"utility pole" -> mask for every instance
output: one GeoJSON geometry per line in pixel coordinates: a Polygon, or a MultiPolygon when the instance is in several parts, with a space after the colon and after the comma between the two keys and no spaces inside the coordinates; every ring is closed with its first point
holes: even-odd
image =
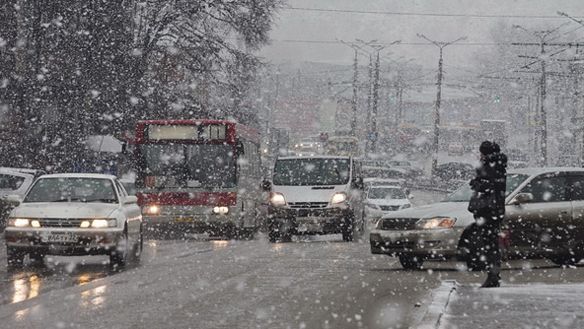
{"type": "Polygon", "coordinates": [[[371,120],[372,104],[373,82],[373,58],[371,54],[369,54],[368,78],[367,87],[367,109],[365,127],[366,131],[365,142],[366,143],[365,147],[366,153],[370,152],[371,148],[371,140],[370,135],[371,131],[370,128],[371,120]]]}
{"type": "MultiPolygon", "coordinates": [[[[351,102],[352,108],[352,113],[350,125],[351,129],[351,136],[356,138],[357,134],[358,100],[358,60],[359,50],[364,50],[355,42],[346,42],[341,40],[340,42],[352,48],[354,50],[353,71],[354,69],[352,88],[353,86],[353,93],[351,102]]],[[[361,40],[356,40],[360,43],[367,45],[377,42],[377,40],[372,40],[366,43],[361,40]]]]}
{"type": "Polygon", "coordinates": [[[433,44],[439,48],[438,76],[437,79],[437,93],[435,105],[434,118],[434,129],[433,146],[432,169],[432,175],[434,175],[438,163],[439,143],[440,112],[441,102],[442,89],[443,71],[443,49],[448,46],[455,43],[466,39],[466,37],[461,37],[453,41],[447,42],[434,41],[428,38],[422,34],[417,34],[417,36],[433,44]]]}
{"type": "Polygon", "coordinates": [[[371,139],[372,137],[371,146],[371,151],[376,154],[378,134],[377,127],[377,119],[379,99],[379,90],[380,68],[380,52],[384,47],[381,46],[376,49],[377,50],[375,68],[375,77],[373,87],[373,101],[371,123],[371,139]]]}
{"type": "MultiPolygon", "coordinates": [[[[548,166],[548,161],[547,114],[545,104],[547,93],[547,83],[546,60],[545,55],[546,51],[545,48],[547,44],[547,38],[558,30],[562,25],[552,30],[536,31],[531,31],[519,25],[513,25],[513,28],[519,29],[535,37],[539,42],[535,44],[540,47],[540,54],[538,60],[540,62],[541,74],[539,84],[539,97],[538,118],[538,129],[537,129],[540,147],[539,148],[540,158],[537,164],[544,166],[548,166]]],[[[535,45],[533,43],[511,43],[515,46],[535,45]]]]}
{"type": "MultiPolygon", "coordinates": [[[[386,46],[375,44],[375,41],[366,42],[357,38],[358,42],[373,49],[376,53],[376,58],[375,67],[373,70],[373,58],[370,53],[370,81],[369,88],[371,95],[371,99],[368,98],[367,132],[366,141],[366,153],[371,152],[375,153],[377,148],[378,133],[377,128],[377,117],[379,101],[379,91],[380,69],[380,53],[386,46]]],[[[401,43],[401,40],[397,40],[386,45],[389,46],[401,43]]]]}

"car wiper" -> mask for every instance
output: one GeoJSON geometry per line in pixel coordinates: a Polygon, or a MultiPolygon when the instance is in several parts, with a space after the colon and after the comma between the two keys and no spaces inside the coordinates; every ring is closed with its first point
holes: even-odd
{"type": "Polygon", "coordinates": [[[84,201],[79,198],[72,198],[68,199],[61,199],[50,201],[51,202],[67,202],[82,201],[84,201]]]}
{"type": "Polygon", "coordinates": [[[97,202],[110,203],[114,203],[118,200],[115,199],[107,198],[103,198],[99,199],[95,199],[87,200],[85,202],[91,203],[92,202],[97,202]]]}

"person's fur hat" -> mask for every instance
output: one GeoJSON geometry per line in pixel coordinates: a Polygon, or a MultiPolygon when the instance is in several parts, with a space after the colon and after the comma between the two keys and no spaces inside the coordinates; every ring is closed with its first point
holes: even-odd
{"type": "Polygon", "coordinates": [[[482,142],[479,148],[480,153],[486,156],[490,155],[494,153],[499,153],[500,151],[500,147],[497,143],[489,141],[486,141],[482,142]]]}

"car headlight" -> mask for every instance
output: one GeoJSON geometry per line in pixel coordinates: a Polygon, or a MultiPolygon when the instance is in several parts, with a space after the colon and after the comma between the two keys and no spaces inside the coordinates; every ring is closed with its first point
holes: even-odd
{"type": "Polygon", "coordinates": [[[423,219],[417,223],[418,228],[425,229],[435,229],[452,228],[457,220],[455,218],[445,217],[434,217],[436,218],[423,219]]]}
{"type": "Polygon", "coordinates": [[[143,213],[147,215],[159,215],[161,212],[161,207],[157,205],[148,205],[143,208],[143,213]]]}
{"type": "Polygon", "coordinates": [[[401,206],[400,209],[404,209],[411,208],[411,204],[405,204],[401,206]]]}
{"type": "Polygon", "coordinates": [[[217,206],[213,208],[213,213],[216,214],[224,215],[228,213],[229,212],[229,208],[225,206],[217,206]]]}
{"type": "Polygon", "coordinates": [[[272,192],[270,196],[270,203],[274,206],[284,206],[286,205],[286,201],[283,194],[275,192],[272,192]]]}
{"type": "Polygon", "coordinates": [[[345,202],[347,199],[347,194],[343,192],[338,192],[333,195],[331,200],[331,204],[337,204],[345,202]]]}
{"type": "Polygon", "coordinates": [[[116,227],[117,223],[118,222],[114,219],[97,219],[93,220],[85,220],[80,223],[80,228],[101,228],[116,227]]]}
{"type": "Polygon", "coordinates": [[[8,222],[8,226],[13,227],[29,227],[30,225],[30,221],[29,219],[19,218],[9,218],[8,222]]]}

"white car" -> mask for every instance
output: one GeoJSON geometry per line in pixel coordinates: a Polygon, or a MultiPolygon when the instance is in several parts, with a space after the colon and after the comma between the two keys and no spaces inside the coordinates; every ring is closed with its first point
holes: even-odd
{"type": "MultiPolygon", "coordinates": [[[[138,261],[142,250],[142,215],[135,196],[129,196],[119,181],[115,176],[96,174],[58,174],[54,175],[43,175],[35,181],[20,204],[10,214],[5,232],[8,266],[18,266],[24,264],[25,255],[29,255],[31,261],[42,262],[44,255],[109,255],[111,266],[124,266],[132,256],[138,261]]],[[[19,196],[9,196],[9,199],[18,200],[19,196]]]]}
{"type": "Polygon", "coordinates": [[[407,192],[402,187],[393,185],[374,185],[367,189],[365,204],[366,204],[366,217],[371,220],[377,219],[390,212],[410,208],[411,204],[407,192]]]}

